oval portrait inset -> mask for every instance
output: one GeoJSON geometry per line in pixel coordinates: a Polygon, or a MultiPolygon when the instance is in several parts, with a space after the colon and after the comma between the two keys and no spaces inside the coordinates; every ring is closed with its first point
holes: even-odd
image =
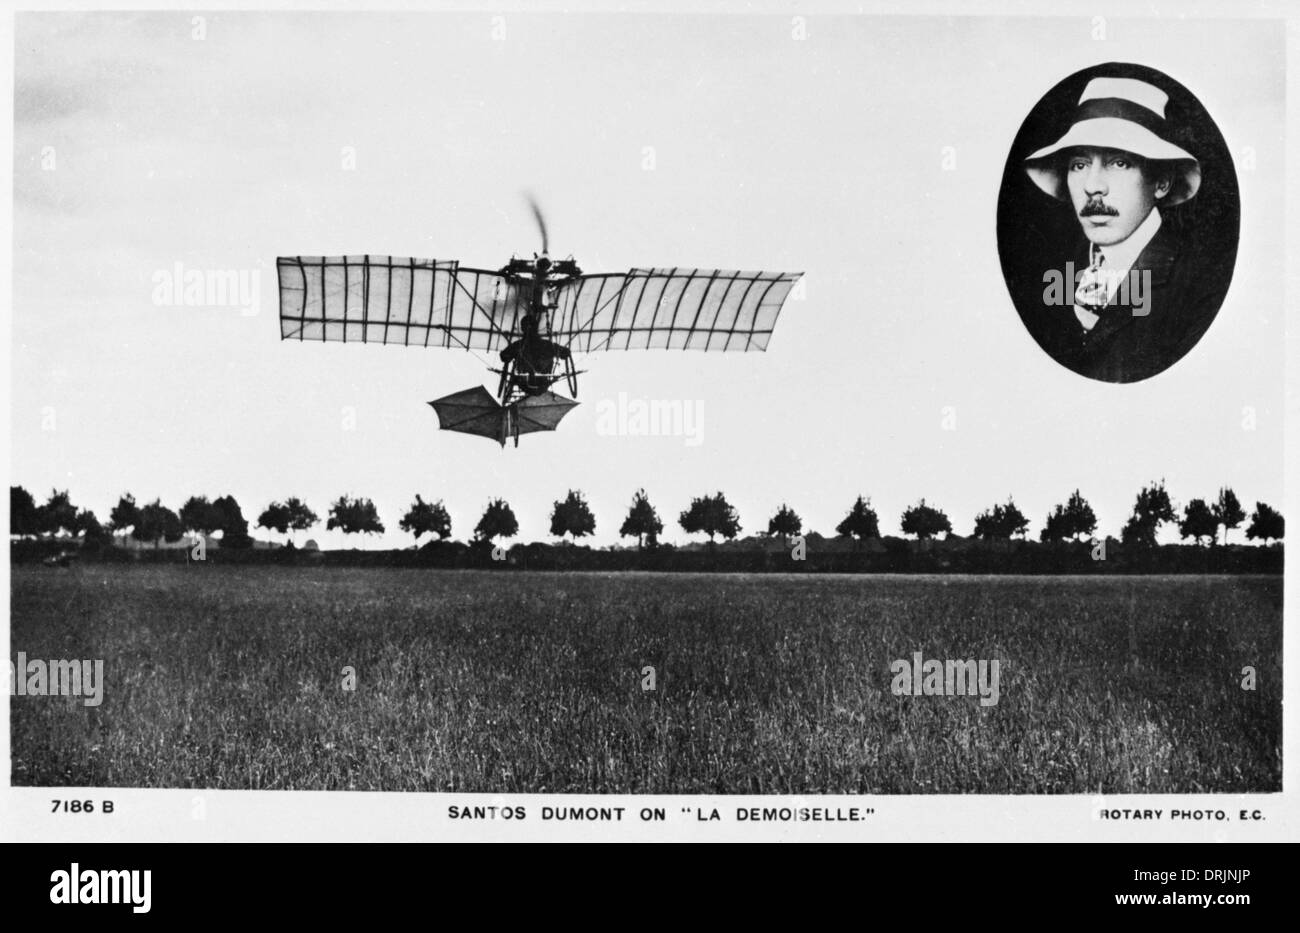
{"type": "Polygon", "coordinates": [[[1240,214],[1238,185],[1229,150],[1211,117],[1186,87],[1157,71],[1140,65],[1111,63],[1080,71],[1054,86],[1030,112],[1015,139],[1004,172],[998,205],[997,234],[1002,270],[1014,304],[1024,324],[1039,346],[1060,364],[1085,377],[1115,383],[1132,383],[1159,375],[1188,354],[1211,326],[1227,293],[1236,259],[1240,214]]]}

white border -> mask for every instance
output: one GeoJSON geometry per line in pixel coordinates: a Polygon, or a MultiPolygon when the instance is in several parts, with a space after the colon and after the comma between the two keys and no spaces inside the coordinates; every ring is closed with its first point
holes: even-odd
{"type": "MultiPolygon", "coordinates": [[[[10,788],[9,696],[0,690],[0,840],[66,842],[167,841],[682,840],[1042,841],[1197,842],[1294,841],[1300,838],[1300,797],[1296,785],[1296,725],[1297,675],[1285,680],[1282,794],[996,796],[909,795],[803,797],[584,795],[504,795],[343,792],[10,788]],[[737,823],[736,808],[756,806],[874,809],[862,822],[737,823]],[[622,823],[542,822],[543,807],[625,807],[622,823]],[[524,806],[526,821],[453,821],[447,816],[450,805],[524,806]],[[1163,811],[1165,818],[1153,821],[1114,821],[1098,817],[1103,808],[1163,811]],[[57,798],[96,800],[95,814],[52,814],[51,801],[57,798]],[[1172,810],[1226,810],[1229,821],[1170,821],[1172,810]],[[637,814],[646,807],[666,810],[666,822],[643,822],[637,814]],[[1259,811],[1263,819],[1241,821],[1241,811],[1259,811]],[[696,810],[707,816],[716,807],[720,820],[702,822],[696,810]],[[104,799],[115,803],[112,815],[100,813],[104,799]]],[[[492,5],[388,0],[373,9],[502,12],[520,11],[706,13],[809,15],[823,14],[1070,17],[1117,16],[1286,20],[1287,31],[1286,333],[1285,477],[1297,475],[1296,425],[1300,407],[1296,378],[1300,257],[1300,192],[1295,155],[1300,139],[1300,4],[1283,0],[1120,3],[925,0],[908,4],[878,0],[811,0],[757,4],[733,0],[705,5],[679,0],[604,4],[583,0],[506,0],[492,5]]],[[[12,309],[14,10],[0,11],[0,131],[7,135],[0,151],[5,183],[0,186],[0,291],[12,309]]],[[[24,11],[95,10],[358,10],[348,2],[262,2],[255,5],[227,0],[118,1],[93,4],[54,2],[24,4],[24,11]]],[[[1300,671],[1294,562],[1289,560],[1284,590],[1284,671],[1300,671]]],[[[0,387],[6,470],[11,456],[9,379],[0,387]]],[[[1300,515],[1295,484],[1285,485],[1285,515],[1300,515]]],[[[0,641],[9,645],[9,600],[5,599],[0,641]]],[[[10,572],[7,560],[0,571],[0,587],[9,592],[10,572]]],[[[6,341],[12,354],[12,315],[5,316],[6,341]]]]}

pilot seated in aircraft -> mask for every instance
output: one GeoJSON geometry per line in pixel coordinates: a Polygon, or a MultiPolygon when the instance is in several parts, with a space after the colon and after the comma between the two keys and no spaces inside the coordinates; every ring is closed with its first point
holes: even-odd
{"type": "Polygon", "coordinates": [[[522,336],[511,343],[499,353],[503,364],[514,364],[512,383],[530,395],[539,395],[547,390],[555,380],[551,375],[554,371],[556,360],[567,360],[570,356],[569,349],[537,335],[537,319],[530,313],[521,319],[522,336]]]}

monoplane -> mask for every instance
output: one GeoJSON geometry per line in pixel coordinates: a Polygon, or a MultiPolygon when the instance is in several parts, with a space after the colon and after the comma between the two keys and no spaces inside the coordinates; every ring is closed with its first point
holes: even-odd
{"type": "Polygon", "coordinates": [[[533,205],[542,235],[542,251],[530,259],[514,258],[497,270],[467,267],[455,261],[370,255],[278,258],[281,334],[283,340],[378,343],[496,353],[501,365],[488,367],[498,378],[495,396],[481,385],[430,402],[443,429],[487,437],[504,444],[526,433],[553,430],[577,402],[579,370],[574,357],[606,350],[660,349],[738,352],[766,350],[780,310],[801,274],[681,268],[636,268],[624,273],[584,273],[573,258],[550,260],[545,223],[533,205]]]}

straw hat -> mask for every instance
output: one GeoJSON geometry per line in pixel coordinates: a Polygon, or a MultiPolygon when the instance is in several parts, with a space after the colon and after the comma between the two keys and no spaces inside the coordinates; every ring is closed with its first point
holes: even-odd
{"type": "Polygon", "coordinates": [[[1071,127],[1058,141],[1027,156],[1025,170],[1040,189],[1058,200],[1069,200],[1060,158],[1051,158],[1064,150],[1079,147],[1116,149],[1135,154],[1149,160],[1173,162],[1174,186],[1162,203],[1174,205],[1192,198],[1199,188],[1201,177],[1199,164],[1193,155],[1169,141],[1165,112],[1169,95],[1149,83],[1136,79],[1108,77],[1091,79],[1081,97],[1071,127]]]}

